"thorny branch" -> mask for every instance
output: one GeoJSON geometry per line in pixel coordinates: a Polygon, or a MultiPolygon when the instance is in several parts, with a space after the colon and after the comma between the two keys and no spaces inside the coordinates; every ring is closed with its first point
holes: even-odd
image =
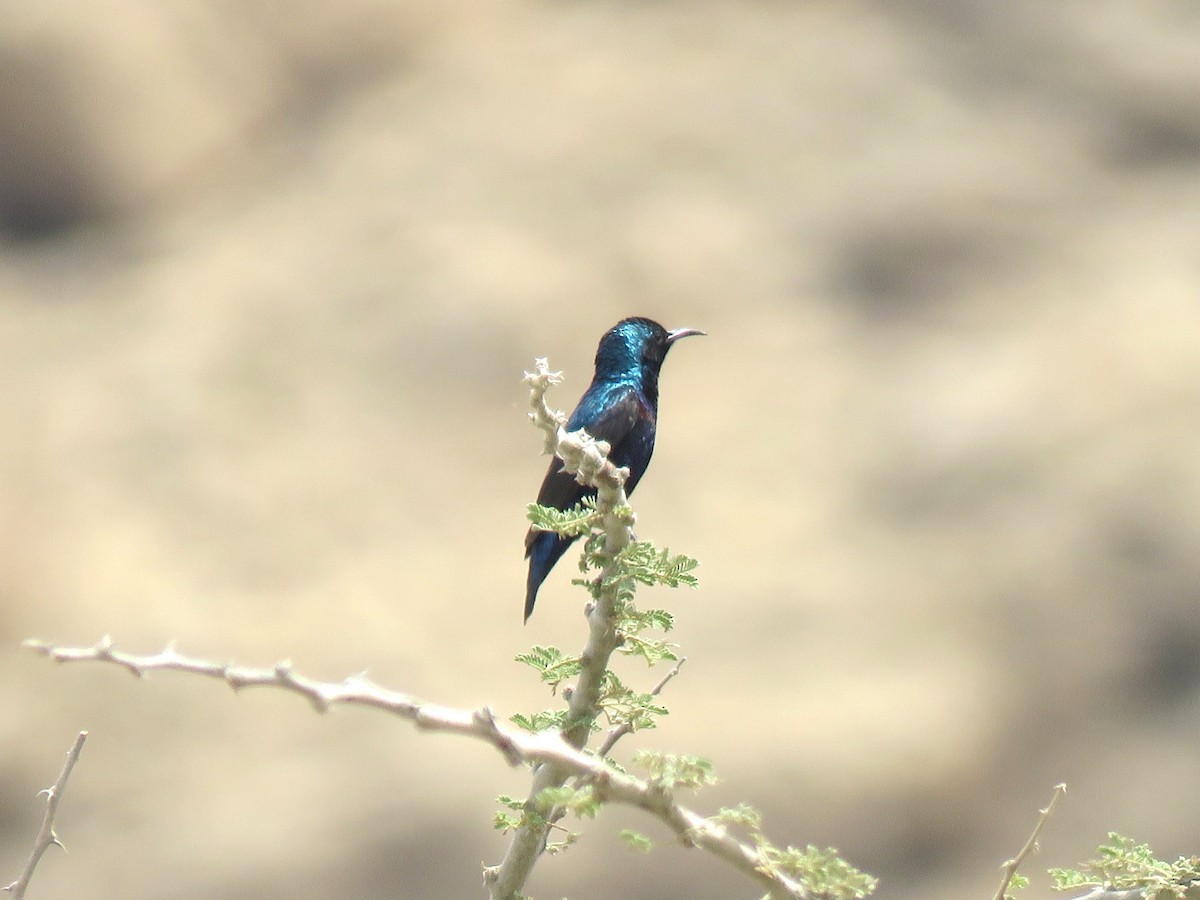
{"type": "Polygon", "coordinates": [[[1033,852],[1038,848],[1037,840],[1059,797],[1066,792],[1066,785],[1062,783],[1055,786],[1053,793],[1046,807],[1040,811],[1039,818],[1027,840],[1016,856],[1006,862],[1002,867],[1003,873],[1002,881],[994,896],[994,900],[1004,900],[1007,891],[1021,863],[1033,852]]]}
{"type": "MultiPolygon", "coordinates": [[[[601,801],[633,806],[646,811],[666,824],[686,845],[701,848],[725,860],[761,883],[773,898],[808,898],[805,888],[785,876],[759,870],[761,863],[756,849],[733,838],[722,826],[677,803],[671,793],[654,784],[614,770],[598,757],[574,748],[555,732],[532,734],[501,725],[488,707],[469,712],[423,702],[372,683],[363,675],[352,676],[340,683],[322,682],[296,673],[288,660],[271,668],[259,669],[186,657],[170,646],[152,656],[136,656],[116,649],[108,637],[89,648],[62,647],[31,639],[24,645],[60,663],[94,661],[118,665],[139,678],[155,670],[173,670],[225,681],[234,691],[252,687],[274,687],[307,698],[317,711],[325,712],[337,705],[367,706],[388,712],[413,723],[418,729],[474,737],[494,747],[510,765],[534,765],[537,772],[554,771],[564,780],[577,777],[581,785],[590,785],[601,801]]],[[[65,770],[51,791],[60,791],[82,741],[81,735],[65,770]]]]}
{"type": "Polygon", "coordinates": [[[4,887],[4,891],[11,893],[15,900],[23,898],[35,870],[46,850],[51,846],[63,847],[54,829],[54,820],[62,793],[78,759],[83,745],[88,735],[88,731],[80,731],[68,752],[66,761],[62,770],[52,786],[40,792],[46,796],[46,810],[34,846],[23,871],[17,880],[4,887]]]}

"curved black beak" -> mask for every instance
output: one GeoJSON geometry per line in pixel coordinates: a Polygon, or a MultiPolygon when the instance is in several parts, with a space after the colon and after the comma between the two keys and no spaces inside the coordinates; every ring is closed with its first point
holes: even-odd
{"type": "Polygon", "coordinates": [[[693,328],[681,328],[668,332],[666,342],[668,346],[672,344],[679,339],[690,336],[705,336],[708,334],[701,330],[693,328]]]}

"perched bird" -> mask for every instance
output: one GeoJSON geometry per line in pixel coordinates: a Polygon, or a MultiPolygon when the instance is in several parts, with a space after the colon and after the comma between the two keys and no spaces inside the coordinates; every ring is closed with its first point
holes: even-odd
{"type": "MultiPolygon", "coordinates": [[[[635,317],[622,320],[601,338],[595,358],[595,375],[566,424],[566,431],[585,429],[592,437],[610,443],[609,459],[616,465],[630,469],[624,490],[630,495],[646,469],[654,449],[657,422],[659,374],[669,348],[680,338],[706,333],[690,327],[669,331],[648,318],[635,317]]],[[[529,567],[524,614],[526,622],[534,609],[538,588],[575,538],[564,538],[554,533],[530,528],[525,543],[529,567]]],[[[596,494],[595,489],[579,484],[572,475],[562,471],[562,461],[553,459],[537,496],[537,504],[565,510],[596,494]]]]}

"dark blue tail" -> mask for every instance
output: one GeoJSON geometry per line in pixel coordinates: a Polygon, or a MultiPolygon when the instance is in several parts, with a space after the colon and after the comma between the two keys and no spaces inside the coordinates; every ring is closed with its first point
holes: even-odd
{"type": "Polygon", "coordinates": [[[527,542],[526,557],[530,559],[524,614],[526,622],[534,609],[538,590],[553,567],[569,547],[578,538],[564,538],[553,532],[545,531],[530,532],[527,542]]]}

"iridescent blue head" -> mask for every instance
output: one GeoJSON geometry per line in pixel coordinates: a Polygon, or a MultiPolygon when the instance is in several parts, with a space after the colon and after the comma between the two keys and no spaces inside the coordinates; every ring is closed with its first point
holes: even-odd
{"type": "Polygon", "coordinates": [[[595,381],[637,381],[651,398],[656,398],[658,377],[667,352],[675,341],[686,336],[705,335],[703,331],[691,328],[683,328],[669,331],[655,321],[641,317],[632,317],[621,320],[600,339],[595,360],[595,381]]]}

